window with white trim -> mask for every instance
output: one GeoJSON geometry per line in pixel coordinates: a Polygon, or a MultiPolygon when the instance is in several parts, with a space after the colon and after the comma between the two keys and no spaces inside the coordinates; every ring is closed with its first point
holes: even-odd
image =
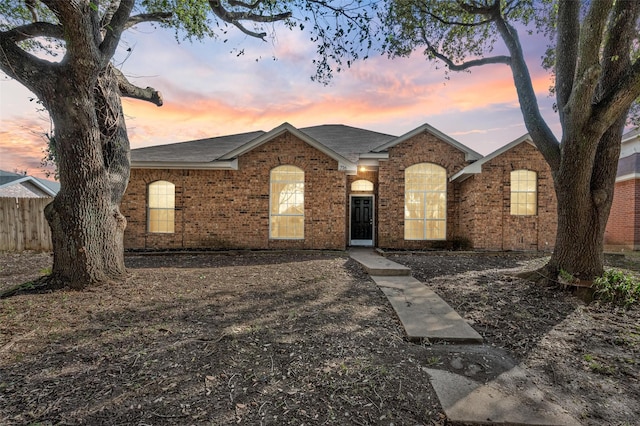
{"type": "Polygon", "coordinates": [[[447,182],[446,169],[436,164],[428,163],[419,163],[405,169],[405,207],[404,236],[405,240],[446,240],[446,192],[447,182]]]}
{"type": "Polygon", "coordinates": [[[270,223],[269,234],[271,239],[304,239],[304,171],[297,167],[289,165],[284,165],[272,169],[270,175],[270,223]]]}
{"type": "Polygon", "coordinates": [[[167,181],[157,181],[148,185],[148,198],[147,221],[147,228],[149,233],[174,233],[175,213],[175,185],[167,181]]]}
{"type": "Polygon", "coordinates": [[[537,215],[537,172],[523,169],[512,171],[510,177],[511,190],[510,205],[510,211],[511,215],[537,215]]]}

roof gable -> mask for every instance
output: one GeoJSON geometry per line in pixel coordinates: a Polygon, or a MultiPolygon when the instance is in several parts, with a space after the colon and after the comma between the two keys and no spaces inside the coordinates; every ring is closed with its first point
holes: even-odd
{"type": "Polygon", "coordinates": [[[20,193],[24,193],[24,191],[30,192],[39,197],[51,197],[55,196],[59,189],[59,183],[56,182],[52,182],[30,176],[26,176],[15,173],[8,172],[0,170],[0,193],[7,194],[11,193],[10,188],[11,188],[17,185],[22,187],[20,193]]]}
{"type": "Polygon", "coordinates": [[[450,181],[462,181],[474,174],[482,173],[482,165],[488,162],[522,143],[528,143],[535,147],[532,139],[529,134],[526,134],[500,148],[477,161],[467,166],[450,178],[450,181]]]}
{"type": "Polygon", "coordinates": [[[334,159],[339,163],[339,170],[353,171],[357,167],[356,162],[346,158],[342,155],[329,148],[304,132],[285,122],[279,126],[268,132],[223,155],[219,160],[231,160],[263,144],[268,142],[281,135],[288,132],[321,152],[334,159]]]}
{"type": "Polygon", "coordinates": [[[465,153],[465,160],[468,161],[478,160],[482,158],[482,155],[431,126],[425,123],[417,128],[384,144],[372,150],[374,152],[379,152],[386,151],[391,148],[424,132],[430,133],[445,142],[457,149],[465,153]]]}

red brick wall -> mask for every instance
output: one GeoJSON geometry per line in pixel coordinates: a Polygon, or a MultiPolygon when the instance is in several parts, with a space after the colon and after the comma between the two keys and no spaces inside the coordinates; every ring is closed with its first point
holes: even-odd
{"type": "Polygon", "coordinates": [[[470,239],[475,249],[494,250],[550,250],[554,247],[557,224],[557,205],[550,168],[536,148],[527,143],[522,143],[482,165],[482,173],[472,176],[460,184],[460,235],[470,239]],[[510,172],[519,169],[537,171],[538,195],[537,214],[533,216],[515,216],[510,214],[510,172]]]}
{"type": "MultiPolygon", "coordinates": [[[[432,247],[435,242],[429,241],[404,241],[404,173],[406,168],[412,165],[425,162],[436,164],[447,169],[447,179],[468,164],[465,160],[465,154],[427,131],[389,149],[389,161],[380,161],[379,172],[378,207],[377,218],[378,247],[404,249],[420,249],[432,247]]],[[[447,240],[458,234],[457,223],[458,212],[453,182],[447,184],[447,240]]]]}
{"type": "Polygon", "coordinates": [[[631,179],[626,181],[616,182],[613,201],[610,214],[605,232],[605,245],[610,249],[623,249],[640,250],[640,179],[631,179]]]}
{"type": "Polygon", "coordinates": [[[211,248],[215,249],[234,248],[269,249],[293,248],[310,249],[344,249],[346,238],[346,177],[344,172],[338,171],[338,162],[289,134],[285,133],[239,157],[239,170],[173,170],[133,169],[129,185],[122,203],[122,210],[128,221],[125,237],[125,246],[129,249],[156,248],[211,248]],[[269,240],[269,176],[271,169],[280,165],[294,165],[305,171],[305,219],[304,240],[269,240]],[[175,184],[176,198],[176,211],[175,230],[174,234],[154,234],[146,232],[146,196],[147,184],[157,180],[166,180],[175,184]]]}

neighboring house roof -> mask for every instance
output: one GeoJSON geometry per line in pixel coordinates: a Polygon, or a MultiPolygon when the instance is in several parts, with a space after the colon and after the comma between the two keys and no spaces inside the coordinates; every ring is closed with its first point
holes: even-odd
{"type": "Polygon", "coordinates": [[[435,136],[451,145],[455,148],[465,153],[465,161],[472,161],[482,159],[482,155],[473,150],[433,127],[427,124],[424,124],[419,127],[376,148],[371,151],[378,152],[388,151],[388,149],[405,141],[423,132],[427,132],[435,136]]]}
{"type": "Polygon", "coordinates": [[[56,195],[60,188],[60,184],[58,183],[30,176],[0,170],[0,197],[32,198],[41,197],[52,197],[56,195]]]}
{"type": "Polygon", "coordinates": [[[456,181],[460,182],[463,181],[472,175],[477,174],[482,172],[482,165],[504,153],[516,146],[522,143],[528,143],[535,146],[529,134],[525,134],[517,139],[491,153],[477,161],[467,166],[450,178],[451,182],[456,181]]]}
{"type": "Polygon", "coordinates": [[[131,151],[132,168],[175,168],[204,169],[237,169],[237,157],[271,140],[285,132],[289,132],[330,157],[338,161],[340,170],[355,171],[359,162],[366,161],[375,162],[379,159],[388,159],[387,149],[413,136],[426,131],[436,136],[460,150],[464,152],[467,160],[478,160],[481,155],[432,127],[426,124],[400,137],[344,125],[333,124],[308,127],[299,129],[288,123],[284,123],[268,132],[260,131],[170,144],[136,149],[131,151]]]}
{"type": "Polygon", "coordinates": [[[617,176],[618,180],[623,177],[630,178],[640,178],[640,152],[637,152],[630,155],[620,159],[618,163],[617,176]]]}

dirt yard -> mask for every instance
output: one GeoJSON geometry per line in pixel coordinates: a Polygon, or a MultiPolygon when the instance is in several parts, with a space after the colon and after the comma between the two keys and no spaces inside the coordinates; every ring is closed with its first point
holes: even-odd
{"type": "MultiPolygon", "coordinates": [[[[447,423],[424,368],[448,368],[430,354],[428,341],[421,345],[407,342],[391,307],[373,282],[343,253],[246,253],[127,256],[128,282],[99,287],[83,292],[66,291],[18,296],[0,300],[0,425],[48,424],[59,425],[199,425],[210,424],[287,425],[439,425],[447,423]]],[[[640,307],[625,311],[595,303],[585,305],[570,294],[554,288],[541,288],[513,276],[516,272],[542,264],[545,260],[523,255],[402,255],[391,255],[392,260],[411,266],[414,276],[430,285],[483,335],[487,344],[506,349],[530,370],[537,385],[585,425],[633,425],[640,417],[640,307]]],[[[48,272],[51,255],[0,253],[0,291],[48,272]]],[[[626,270],[640,271],[638,258],[617,257],[610,260],[626,270]]]]}

